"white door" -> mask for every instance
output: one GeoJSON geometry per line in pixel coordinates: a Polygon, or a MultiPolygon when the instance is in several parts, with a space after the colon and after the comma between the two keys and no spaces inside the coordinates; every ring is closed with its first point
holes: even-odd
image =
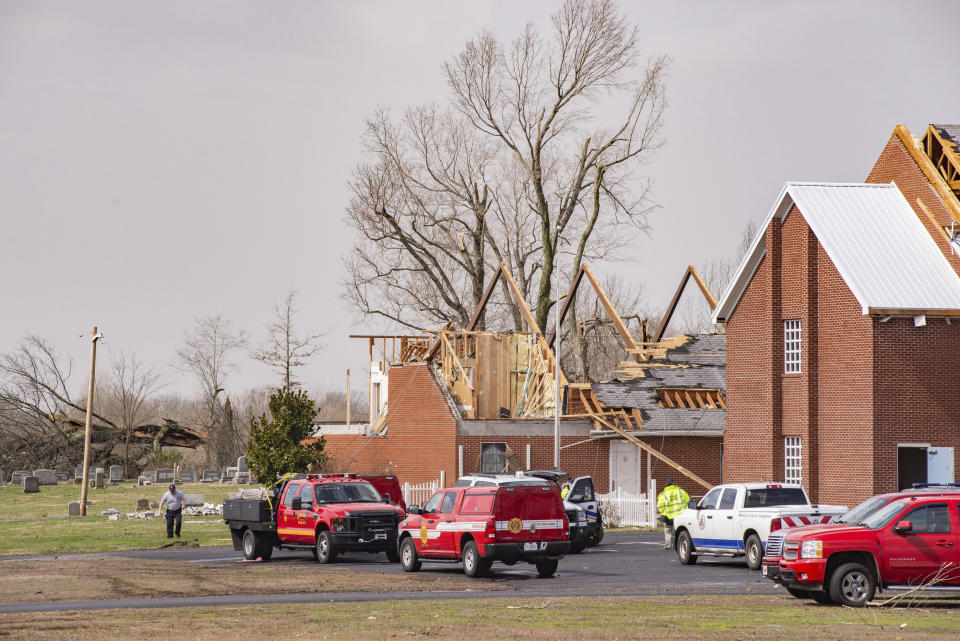
{"type": "Polygon", "coordinates": [[[611,440],[610,445],[610,491],[616,491],[619,487],[622,491],[638,496],[643,493],[640,463],[641,449],[632,443],[624,440],[611,440]]]}
{"type": "Polygon", "coordinates": [[[951,483],[955,481],[954,472],[954,448],[942,447],[927,447],[927,483],[951,483]]]}

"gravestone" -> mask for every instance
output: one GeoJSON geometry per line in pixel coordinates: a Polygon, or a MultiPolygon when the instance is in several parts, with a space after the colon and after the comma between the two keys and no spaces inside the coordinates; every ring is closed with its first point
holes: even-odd
{"type": "Polygon", "coordinates": [[[11,484],[21,484],[24,477],[31,475],[29,471],[23,470],[19,470],[13,472],[11,476],[11,484]]]}
{"type": "Polygon", "coordinates": [[[180,481],[183,483],[197,483],[197,471],[192,469],[190,470],[182,470],[180,473],[180,481]]]}
{"type": "Polygon", "coordinates": [[[38,481],[40,485],[57,485],[56,471],[51,469],[38,469],[33,471],[33,476],[37,477],[38,481]]]}
{"type": "Polygon", "coordinates": [[[237,458],[237,467],[238,473],[249,472],[248,460],[248,456],[244,455],[237,458]]]}
{"type": "Polygon", "coordinates": [[[155,472],[155,483],[173,483],[175,479],[174,469],[164,468],[166,469],[157,469],[155,472]]]}
{"type": "Polygon", "coordinates": [[[138,481],[137,485],[140,486],[147,486],[152,485],[152,481],[147,477],[142,475],[138,477],[138,481]]]}
{"type": "Polygon", "coordinates": [[[147,480],[151,481],[152,482],[156,482],[156,478],[155,473],[154,471],[145,471],[140,475],[143,477],[147,480]]]}
{"type": "Polygon", "coordinates": [[[22,483],[23,489],[23,493],[36,493],[40,492],[40,485],[39,480],[36,476],[28,475],[23,477],[22,483]]]}
{"type": "Polygon", "coordinates": [[[73,501],[68,503],[68,516],[80,516],[81,508],[80,510],[81,505],[79,501],[73,501]]]}
{"type": "Polygon", "coordinates": [[[5,482],[5,475],[4,470],[0,469],[0,485],[3,485],[5,482]]]}
{"type": "Polygon", "coordinates": [[[113,465],[109,467],[109,480],[111,484],[120,483],[124,480],[124,469],[122,465],[113,465]]]}
{"type": "Polygon", "coordinates": [[[238,471],[237,467],[227,467],[226,472],[223,478],[224,482],[234,482],[236,478],[238,471]]]}
{"type": "Polygon", "coordinates": [[[219,482],[221,479],[221,474],[219,470],[204,470],[202,477],[201,482],[205,483],[210,482],[219,482]]]}
{"type": "Polygon", "coordinates": [[[149,499],[141,498],[137,500],[136,510],[139,511],[150,510],[150,504],[149,499]]]}
{"type": "Polygon", "coordinates": [[[76,467],[75,470],[74,480],[75,484],[80,484],[83,480],[83,469],[82,465],[76,467]]]}
{"type": "Polygon", "coordinates": [[[185,507],[193,507],[198,506],[202,507],[204,504],[204,495],[200,494],[185,494],[185,507]]]}
{"type": "Polygon", "coordinates": [[[70,480],[70,475],[65,472],[57,471],[56,476],[58,483],[62,482],[66,482],[70,480]]]}
{"type": "Polygon", "coordinates": [[[105,476],[102,468],[97,468],[97,469],[90,482],[92,487],[98,489],[103,489],[105,486],[105,476]]]}

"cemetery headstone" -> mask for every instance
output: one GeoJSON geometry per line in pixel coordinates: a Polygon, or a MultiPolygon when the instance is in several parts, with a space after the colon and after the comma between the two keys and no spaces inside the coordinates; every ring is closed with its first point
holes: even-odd
{"type": "Polygon", "coordinates": [[[23,478],[30,475],[29,471],[22,470],[18,470],[13,472],[11,476],[11,484],[21,484],[23,478]]]}
{"type": "Polygon", "coordinates": [[[36,476],[28,475],[24,476],[22,481],[23,493],[36,493],[40,492],[40,485],[39,480],[36,476]]]}
{"type": "Polygon", "coordinates": [[[164,469],[157,469],[155,473],[155,482],[159,484],[162,483],[170,483],[174,482],[175,477],[173,469],[166,468],[164,469]]]}
{"type": "Polygon", "coordinates": [[[80,484],[83,480],[83,468],[81,464],[80,466],[76,466],[75,470],[74,479],[75,484],[80,484]]]}
{"type": "Polygon", "coordinates": [[[221,474],[219,470],[204,470],[202,477],[201,482],[219,482],[221,479],[221,474]]]}
{"type": "Polygon", "coordinates": [[[33,471],[33,476],[37,477],[38,481],[40,485],[57,485],[56,471],[51,469],[38,469],[33,471]]]}
{"type": "Polygon", "coordinates": [[[184,483],[197,483],[197,471],[192,469],[189,470],[181,470],[180,475],[180,481],[184,483]]]}
{"type": "Polygon", "coordinates": [[[3,485],[5,482],[5,475],[4,470],[0,469],[0,485],[3,485]]]}
{"type": "Polygon", "coordinates": [[[56,477],[58,482],[66,482],[70,480],[70,476],[67,472],[56,471],[56,477]]]}
{"type": "Polygon", "coordinates": [[[93,487],[99,489],[103,489],[105,486],[105,476],[102,468],[97,468],[96,472],[92,480],[93,487]]]}
{"type": "Polygon", "coordinates": [[[238,472],[235,478],[235,482],[238,484],[245,484],[250,483],[250,472],[249,471],[245,472],[238,472]]]}
{"type": "Polygon", "coordinates": [[[155,471],[145,471],[140,475],[142,476],[146,479],[152,482],[156,482],[156,480],[155,471]]]}
{"type": "Polygon", "coordinates": [[[68,516],[80,516],[80,512],[81,512],[80,508],[81,506],[79,501],[73,501],[68,503],[68,516]]]}
{"type": "Polygon", "coordinates": [[[122,465],[113,465],[109,467],[109,480],[112,484],[122,482],[124,478],[124,469],[122,465]]]}
{"type": "Polygon", "coordinates": [[[200,506],[201,508],[204,504],[204,495],[200,494],[185,494],[185,506],[188,507],[200,506]]]}
{"type": "Polygon", "coordinates": [[[238,473],[249,472],[248,460],[248,456],[244,455],[237,458],[237,467],[238,473]]]}
{"type": "Polygon", "coordinates": [[[223,479],[229,482],[234,481],[238,472],[238,467],[227,467],[225,475],[223,479]]]}
{"type": "Polygon", "coordinates": [[[143,498],[139,498],[141,499],[137,499],[137,503],[136,507],[137,511],[150,510],[150,504],[149,499],[143,498]]]}

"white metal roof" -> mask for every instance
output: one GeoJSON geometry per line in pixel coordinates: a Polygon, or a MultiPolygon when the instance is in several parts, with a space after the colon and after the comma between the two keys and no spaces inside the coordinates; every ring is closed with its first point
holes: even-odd
{"type": "Polygon", "coordinates": [[[787,183],[714,311],[714,322],[726,321],[732,313],[765,253],[765,231],[773,219],[783,220],[795,204],[866,314],[874,310],[888,310],[906,313],[931,313],[960,310],[960,279],[895,184],[881,185],[869,184],[787,183]]]}

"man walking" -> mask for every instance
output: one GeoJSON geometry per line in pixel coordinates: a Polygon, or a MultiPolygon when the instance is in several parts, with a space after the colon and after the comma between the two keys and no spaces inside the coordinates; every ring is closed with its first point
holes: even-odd
{"type": "Polygon", "coordinates": [[[660,514],[660,519],[664,524],[664,528],[665,542],[664,549],[672,549],[673,527],[673,519],[681,513],[686,508],[689,501],[689,495],[681,488],[674,484],[674,480],[671,476],[666,479],[666,486],[658,496],[657,503],[657,509],[660,514]]]}
{"type": "Polygon", "coordinates": [[[185,502],[185,496],[181,491],[177,490],[175,484],[170,484],[168,491],[163,495],[160,504],[161,511],[166,503],[166,524],[167,538],[173,538],[174,532],[174,522],[175,524],[175,532],[178,539],[181,535],[182,509],[185,502]]]}

